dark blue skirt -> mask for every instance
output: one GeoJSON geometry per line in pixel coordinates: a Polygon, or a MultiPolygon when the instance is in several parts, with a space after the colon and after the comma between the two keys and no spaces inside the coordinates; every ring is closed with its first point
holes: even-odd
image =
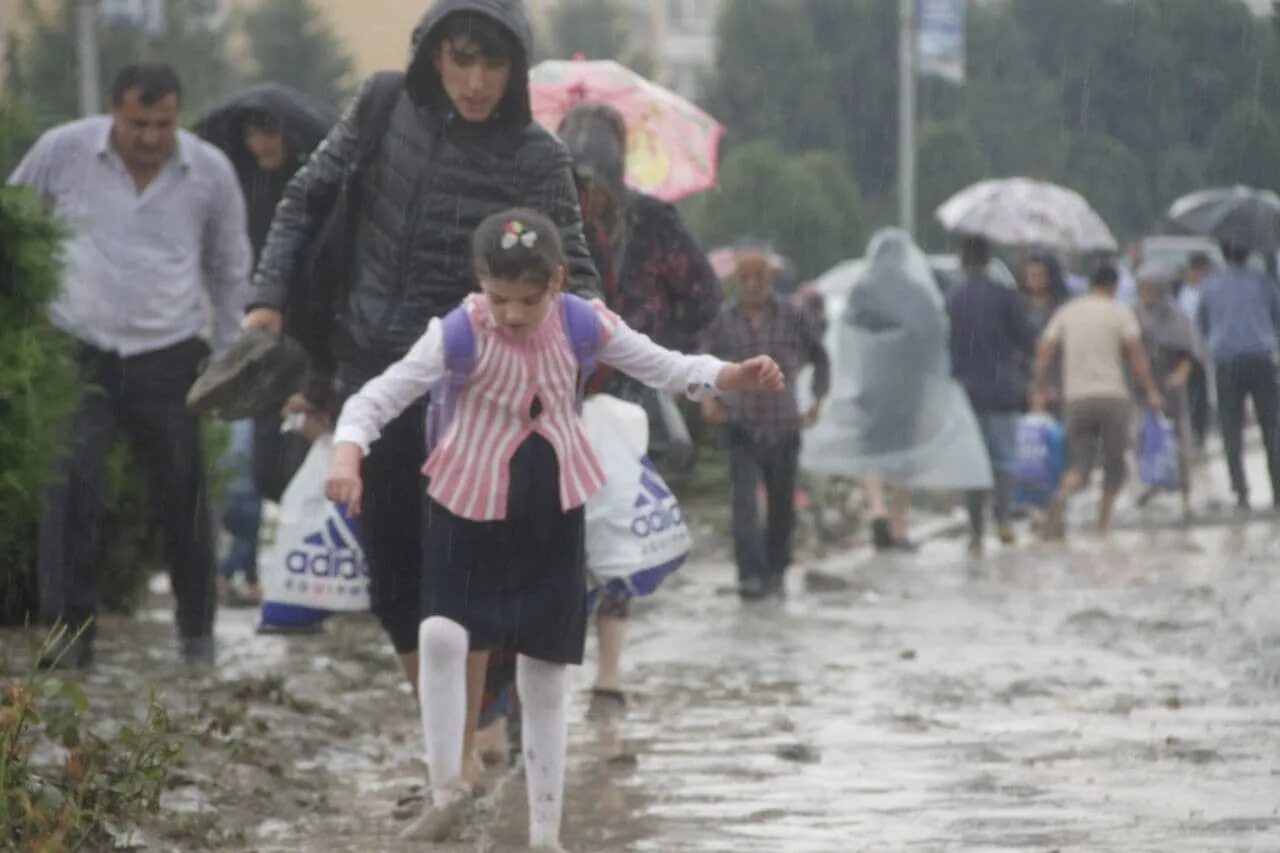
{"type": "Polygon", "coordinates": [[[523,442],[511,459],[507,515],[503,521],[477,522],[458,517],[433,500],[426,501],[426,523],[423,613],[428,616],[446,616],[469,630],[471,650],[510,650],[544,661],[577,665],[583,661],[587,615],[583,509],[562,511],[559,490],[559,467],[553,447],[536,433],[523,442]]]}

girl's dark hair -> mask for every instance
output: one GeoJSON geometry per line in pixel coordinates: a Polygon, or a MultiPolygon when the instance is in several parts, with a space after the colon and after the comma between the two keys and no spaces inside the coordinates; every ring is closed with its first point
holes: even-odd
{"type": "Polygon", "coordinates": [[[473,236],[473,262],[477,278],[482,277],[516,281],[542,287],[548,286],[558,268],[566,265],[557,228],[546,216],[528,209],[517,208],[503,211],[489,216],[480,224],[473,236]]]}
{"type": "Polygon", "coordinates": [[[464,10],[450,14],[439,24],[434,33],[435,39],[434,49],[437,53],[445,43],[461,37],[467,37],[475,42],[481,55],[486,58],[515,60],[519,54],[519,46],[513,34],[500,23],[487,15],[464,10]]]}

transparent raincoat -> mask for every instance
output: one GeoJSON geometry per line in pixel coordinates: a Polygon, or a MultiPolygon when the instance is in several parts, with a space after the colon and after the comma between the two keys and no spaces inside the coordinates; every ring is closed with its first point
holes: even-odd
{"type": "Polygon", "coordinates": [[[844,294],[826,294],[829,322],[826,341],[832,360],[832,389],[818,424],[804,435],[802,468],[829,476],[856,477],[877,475],[892,484],[917,488],[956,490],[989,488],[993,482],[988,454],[965,392],[951,377],[948,350],[949,325],[944,302],[924,255],[901,229],[883,229],[873,237],[866,254],[866,265],[844,294]]]}

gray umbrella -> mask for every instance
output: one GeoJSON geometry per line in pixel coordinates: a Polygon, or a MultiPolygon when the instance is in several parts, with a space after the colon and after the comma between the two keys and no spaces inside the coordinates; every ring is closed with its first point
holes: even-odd
{"type": "Polygon", "coordinates": [[[1070,189],[1046,182],[1020,177],[982,181],[958,192],[937,209],[936,218],[949,232],[982,236],[994,242],[1011,246],[1031,246],[1069,251],[1111,251],[1117,248],[1116,240],[1104,222],[1083,197],[1070,189]]]}
{"type": "Polygon", "coordinates": [[[1175,201],[1166,215],[1170,222],[1193,233],[1204,235],[1244,248],[1262,251],[1270,251],[1280,248],[1280,196],[1273,192],[1241,186],[1208,189],[1190,194],[1175,201]]]}

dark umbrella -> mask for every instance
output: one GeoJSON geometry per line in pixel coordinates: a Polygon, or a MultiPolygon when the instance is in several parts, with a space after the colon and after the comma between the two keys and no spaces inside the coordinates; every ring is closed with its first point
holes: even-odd
{"type": "Polygon", "coordinates": [[[1280,248],[1280,196],[1273,192],[1241,186],[1208,189],[1190,194],[1175,201],[1167,213],[1167,219],[1172,223],[1193,233],[1204,235],[1243,248],[1267,252],[1280,248]]]}
{"type": "Polygon", "coordinates": [[[243,126],[246,118],[255,114],[267,113],[278,121],[291,148],[300,159],[305,159],[323,139],[339,117],[332,108],[307,94],[280,84],[268,83],[250,87],[235,94],[203,115],[193,128],[197,134],[226,153],[239,171],[252,165],[252,159],[243,142],[243,126]]]}

